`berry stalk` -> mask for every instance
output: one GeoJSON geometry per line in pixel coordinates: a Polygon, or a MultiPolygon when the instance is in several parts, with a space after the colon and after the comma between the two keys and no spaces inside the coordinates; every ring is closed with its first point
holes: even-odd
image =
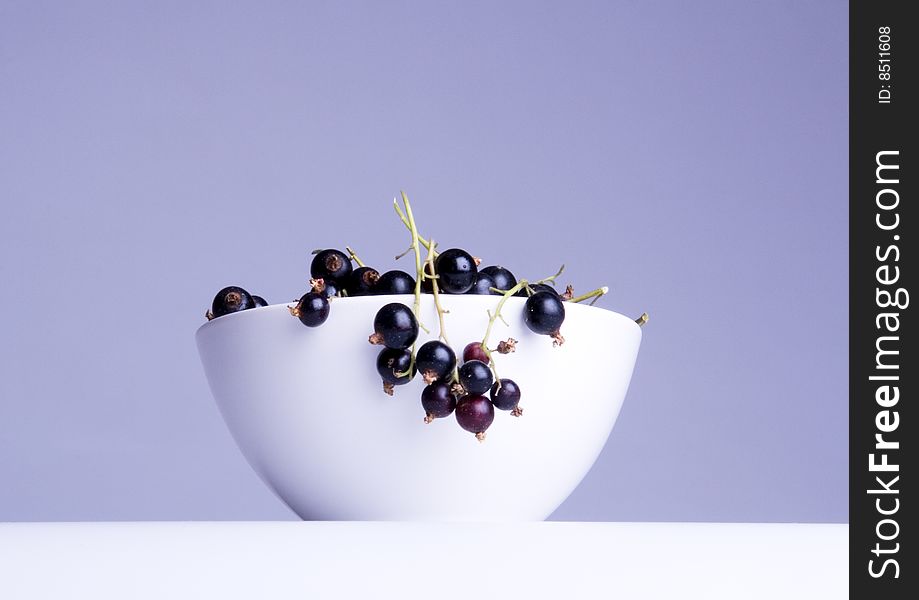
{"type": "MultiPolygon", "coordinates": [[[[420,315],[421,289],[423,271],[419,245],[419,238],[417,228],[409,200],[407,196],[404,192],[400,192],[404,204],[412,239],[411,248],[414,253],[416,269],[416,279],[415,283],[413,313],[420,328],[429,334],[430,330],[421,322],[420,315]]],[[[411,374],[415,365],[415,343],[413,343],[411,349],[411,357],[409,366],[405,374],[411,374]]],[[[402,212],[395,199],[394,204],[398,213],[402,216],[402,212]]]]}
{"type": "MultiPolygon", "coordinates": [[[[416,269],[416,279],[415,283],[413,311],[420,326],[425,332],[429,333],[431,331],[421,323],[420,317],[421,287],[423,275],[423,271],[422,262],[419,245],[419,236],[410,203],[406,194],[401,192],[402,199],[404,203],[412,239],[411,247],[414,253],[416,269]]],[[[398,211],[398,204],[394,203],[398,211]]]]}
{"type": "Polygon", "coordinates": [[[428,254],[426,260],[427,269],[430,271],[430,276],[425,272],[424,277],[431,280],[431,287],[435,305],[438,314],[439,324],[439,336],[446,344],[451,345],[446,334],[444,322],[444,316],[448,311],[444,309],[440,303],[440,296],[435,267],[434,259],[436,244],[432,238],[428,247],[428,254]]]}
{"type": "Polygon", "coordinates": [[[500,378],[497,373],[495,361],[488,346],[488,341],[495,321],[500,318],[504,321],[501,315],[501,311],[508,298],[513,296],[529,283],[524,279],[519,281],[516,285],[503,293],[502,297],[497,306],[494,313],[488,312],[489,316],[489,321],[481,345],[482,349],[488,358],[493,372],[495,381],[498,381],[500,386],[500,378]]]}
{"type": "Polygon", "coordinates": [[[539,280],[533,283],[539,284],[546,283],[552,283],[554,286],[554,281],[561,275],[565,268],[565,264],[562,264],[557,272],[553,275],[539,280]]]}
{"type": "Polygon", "coordinates": [[[350,258],[360,267],[364,267],[366,266],[359,258],[353,250],[348,246],[344,247],[348,253],[350,258]]]}
{"type": "Polygon", "coordinates": [[[574,297],[567,300],[569,302],[575,303],[579,303],[590,298],[595,298],[589,305],[593,305],[596,301],[598,299],[609,292],[609,288],[605,286],[602,287],[587,293],[580,296],[574,297]]]}
{"type": "MultiPolygon", "coordinates": [[[[413,227],[412,222],[401,209],[396,201],[394,199],[394,207],[400,219],[407,229],[411,231],[413,227]]],[[[429,250],[431,249],[431,243],[427,240],[419,235],[418,240],[422,246],[429,250]]],[[[406,196],[404,192],[401,192],[404,201],[406,200],[406,196]]],[[[404,253],[396,257],[396,259],[400,258],[406,254],[404,253]]],[[[416,236],[417,234],[417,230],[415,230],[416,236]]]]}

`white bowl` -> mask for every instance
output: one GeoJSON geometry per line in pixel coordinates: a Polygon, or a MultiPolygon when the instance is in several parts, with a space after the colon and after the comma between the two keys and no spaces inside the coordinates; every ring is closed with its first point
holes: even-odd
{"type": "MultiPolygon", "coordinates": [[[[218,317],[200,327],[195,336],[207,379],[225,421],[245,457],[266,484],[304,520],[542,520],[552,513],[583,479],[604,446],[624,400],[640,344],[641,328],[630,318],[604,309],[569,303],[561,331],[567,342],[556,348],[549,337],[531,333],[523,321],[524,298],[510,298],[501,312],[509,325],[496,321],[489,346],[509,337],[519,340],[515,354],[494,354],[499,376],[513,379],[521,387],[521,418],[499,409],[483,443],[459,427],[453,415],[424,424],[420,396],[424,384],[419,377],[395,389],[393,398],[384,393],[374,362],[382,347],[367,343],[376,311],[385,304],[396,301],[412,306],[413,296],[375,296],[333,299],[329,319],[319,328],[306,328],[280,304],[218,317]]],[[[495,311],[498,296],[441,296],[448,338],[459,357],[468,341],[481,341],[488,321],[487,310],[495,311]]],[[[432,332],[421,331],[417,345],[436,337],[439,324],[431,295],[422,296],[421,320],[432,332]]]]}

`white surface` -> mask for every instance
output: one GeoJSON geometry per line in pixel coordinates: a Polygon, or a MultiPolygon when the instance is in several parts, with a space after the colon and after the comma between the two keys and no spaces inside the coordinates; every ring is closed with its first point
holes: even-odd
{"type": "Polygon", "coordinates": [[[271,522],[263,523],[146,523],[0,524],[0,599],[21,600],[40,598],[144,599],[149,598],[272,598],[422,598],[507,599],[524,598],[731,599],[846,598],[848,594],[848,526],[771,524],[531,523],[491,524],[365,522],[271,522]]]}
{"type": "MultiPolygon", "coordinates": [[[[368,344],[376,311],[393,300],[411,305],[413,296],[381,296],[334,299],[328,320],[319,328],[306,328],[281,305],[249,310],[214,319],[197,330],[197,343],[211,390],[235,440],[256,472],[301,518],[317,520],[451,520],[490,521],[543,520],[573,491],[595,461],[610,434],[628,388],[641,339],[641,330],[631,318],[600,308],[569,304],[561,331],[567,342],[556,348],[549,337],[530,333],[523,321],[524,298],[510,298],[501,312],[510,326],[496,321],[489,346],[511,336],[519,341],[515,354],[494,355],[499,375],[513,379],[521,387],[523,416],[518,418],[499,410],[482,443],[460,428],[452,416],[424,425],[420,397],[424,385],[419,376],[407,385],[397,386],[393,398],[384,394],[374,362],[382,347],[368,344]]],[[[482,341],[490,311],[500,302],[497,296],[442,296],[448,337],[458,354],[469,341],[482,341]]],[[[422,320],[435,335],[420,333],[418,344],[437,336],[438,320],[431,295],[422,297],[422,320]]]]}

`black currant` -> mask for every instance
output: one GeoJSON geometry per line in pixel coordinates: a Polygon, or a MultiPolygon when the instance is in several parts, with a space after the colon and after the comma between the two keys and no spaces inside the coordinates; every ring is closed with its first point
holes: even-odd
{"type": "Polygon", "coordinates": [[[541,291],[546,291],[551,293],[556,296],[560,295],[558,291],[552,286],[544,283],[536,283],[529,286],[533,293],[541,291]]]}
{"type": "Polygon", "coordinates": [[[266,300],[260,296],[252,295],[251,297],[253,301],[254,307],[260,307],[269,306],[266,300]]]}
{"type": "Polygon", "coordinates": [[[444,380],[453,370],[456,364],[456,356],[453,350],[446,344],[437,340],[427,342],[417,349],[415,363],[419,373],[423,376],[426,383],[431,383],[438,380],[444,380]]]}
{"type": "Polygon", "coordinates": [[[374,333],[370,337],[369,342],[376,344],[382,344],[389,348],[402,349],[412,345],[417,337],[419,329],[417,321],[411,309],[406,305],[399,303],[389,303],[380,308],[374,319],[374,333]]]}
{"type": "Polygon", "coordinates": [[[426,386],[422,392],[421,397],[422,406],[426,414],[424,421],[429,423],[436,418],[442,418],[450,415],[454,410],[456,406],[456,400],[450,385],[442,381],[437,381],[426,386]]]}
{"type": "Polygon", "coordinates": [[[493,375],[491,369],[487,366],[485,362],[478,360],[471,360],[464,363],[459,369],[459,375],[460,383],[464,389],[469,394],[483,394],[489,390],[493,383],[493,375]]]}
{"type": "Polygon", "coordinates": [[[341,289],[337,283],[330,280],[318,279],[311,280],[312,291],[318,293],[327,298],[331,298],[337,295],[341,289]]]}
{"type": "Polygon", "coordinates": [[[405,272],[400,270],[392,270],[381,274],[373,290],[373,295],[406,294],[413,294],[415,289],[415,280],[412,276],[405,272]]]}
{"type": "Polygon", "coordinates": [[[352,271],[352,267],[350,259],[346,254],[338,250],[332,249],[325,249],[316,254],[312,261],[310,269],[311,275],[314,279],[322,278],[327,282],[338,283],[342,288],[346,284],[352,271]]]}
{"type": "Polygon", "coordinates": [[[465,430],[475,434],[480,441],[484,439],[486,431],[492,423],[494,419],[494,406],[488,399],[481,395],[465,395],[457,403],[455,409],[456,418],[459,425],[465,430]]]}
{"type": "Polygon", "coordinates": [[[328,318],[330,311],[330,303],[328,298],[320,292],[308,292],[302,296],[295,307],[291,309],[291,314],[299,318],[302,323],[309,327],[316,327],[322,325],[328,318]]]}
{"type": "Polygon", "coordinates": [[[538,291],[548,291],[558,296],[559,294],[557,290],[548,284],[542,283],[535,283],[533,284],[528,284],[529,290],[529,293],[526,286],[517,292],[514,296],[528,297],[538,291]]]}
{"type": "Polygon", "coordinates": [[[213,300],[209,318],[214,318],[256,307],[252,297],[247,291],[240,287],[234,286],[230,286],[222,289],[218,292],[213,300]]]}
{"type": "Polygon", "coordinates": [[[392,385],[400,385],[408,383],[414,376],[416,369],[409,370],[411,363],[411,351],[407,349],[384,348],[379,354],[377,358],[376,365],[377,370],[385,383],[392,385]]]}
{"type": "Polygon", "coordinates": [[[362,296],[374,293],[374,288],[380,277],[379,272],[375,269],[365,266],[354,269],[350,275],[346,290],[349,296],[362,296]]]}
{"type": "Polygon", "coordinates": [[[480,342],[471,342],[464,347],[463,354],[463,361],[466,362],[473,360],[478,360],[487,365],[489,363],[489,359],[480,342]]]}
{"type": "Polygon", "coordinates": [[[565,310],[563,302],[558,295],[547,291],[539,291],[528,298],[525,304],[524,316],[527,326],[535,333],[547,335],[553,335],[558,333],[565,317],[565,310]]]}
{"type": "Polygon", "coordinates": [[[482,269],[482,272],[487,274],[493,279],[495,288],[506,291],[517,285],[517,281],[512,272],[505,268],[500,266],[489,266],[482,269]]]}
{"type": "Polygon", "coordinates": [[[512,411],[517,408],[521,395],[520,388],[513,380],[502,378],[499,386],[499,382],[495,382],[490,391],[490,397],[495,407],[502,410],[508,411],[512,411]]]}
{"type": "Polygon", "coordinates": [[[438,276],[438,287],[440,291],[451,294],[464,294],[474,285],[477,273],[477,267],[472,256],[462,249],[452,248],[440,253],[435,261],[435,269],[438,276]]]}
{"type": "Polygon", "coordinates": [[[472,287],[466,294],[489,295],[495,293],[490,289],[497,286],[494,280],[489,274],[482,272],[478,272],[476,279],[472,287]]]}

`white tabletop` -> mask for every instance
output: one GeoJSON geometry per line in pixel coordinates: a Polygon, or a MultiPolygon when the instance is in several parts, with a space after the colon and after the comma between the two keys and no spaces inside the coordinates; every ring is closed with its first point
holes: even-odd
{"type": "Polygon", "coordinates": [[[840,598],[848,597],[848,525],[810,524],[568,523],[475,524],[368,522],[149,522],[141,523],[0,523],[0,599],[56,598],[131,599],[156,598],[298,598],[462,598],[472,600],[488,598],[665,598],[669,599],[840,598]]]}

